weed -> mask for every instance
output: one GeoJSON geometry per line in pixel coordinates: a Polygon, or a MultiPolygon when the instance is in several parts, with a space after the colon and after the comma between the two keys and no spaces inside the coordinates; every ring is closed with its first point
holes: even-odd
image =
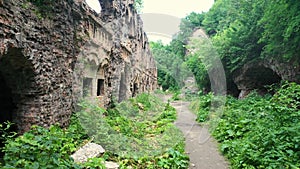
{"type": "Polygon", "coordinates": [[[57,125],[53,125],[48,129],[37,126],[32,126],[32,129],[21,136],[7,140],[4,150],[5,154],[3,168],[73,168],[77,169],[86,168],[104,168],[104,161],[109,160],[115,161],[119,163],[121,168],[151,168],[155,169],[164,168],[188,168],[188,157],[184,152],[184,139],[182,133],[172,123],[176,118],[176,112],[174,108],[169,105],[165,105],[156,98],[147,94],[142,94],[134,98],[116,105],[113,109],[106,111],[96,105],[85,102],[80,103],[82,110],[72,116],[70,126],[66,129],[62,129],[57,125]],[[75,151],[88,139],[93,139],[93,141],[102,145],[106,149],[106,153],[101,157],[93,158],[82,164],[76,164],[70,156],[75,151]],[[92,135],[92,138],[87,137],[92,135]]]}
{"type": "MultiPolygon", "coordinates": [[[[222,117],[219,119],[217,128],[213,132],[213,136],[221,143],[220,148],[223,153],[227,156],[230,161],[233,168],[295,168],[295,169],[300,167],[299,158],[300,160],[300,133],[300,85],[295,83],[286,83],[272,96],[267,96],[263,97],[253,93],[243,100],[236,100],[235,98],[229,97],[227,99],[226,107],[222,117]]],[[[198,107],[198,121],[204,121],[208,118],[202,118],[203,113],[202,110],[207,111],[207,106],[209,106],[209,96],[200,98],[203,100],[198,101],[198,105],[193,105],[198,107]]]]}

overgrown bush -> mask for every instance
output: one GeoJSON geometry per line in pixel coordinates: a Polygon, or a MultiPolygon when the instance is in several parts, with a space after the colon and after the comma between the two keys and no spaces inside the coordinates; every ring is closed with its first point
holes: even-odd
{"type": "Polygon", "coordinates": [[[101,144],[107,151],[111,153],[110,158],[115,161],[117,161],[121,164],[121,168],[125,168],[130,166],[134,168],[183,168],[188,166],[188,157],[184,153],[184,139],[182,133],[172,123],[176,118],[176,110],[168,104],[166,105],[160,101],[160,99],[148,94],[141,94],[134,98],[130,99],[119,104],[117,104],[115,108],[111,109],[107,112],[104,112],[88,104],[83,105],[84,107],[81,117],[83,122],[88,126],[85,127],[91,127],[95,128],[87,133],[94,138],[94,142],[101,144]]]}
{"type": "Polygon", "coordinates": [[[184,152],[184,139],[182,133],[172,123],[176,118],[176,110],[168,104],[163,104],[159,99],[147,94],[141,94],[135,98],[116,105],[114,109],[106,111],[96,105],[85,102],[81,103],[82,111],[77,113],[72,116],[70,125],[67,129],[63,129],[56,125],[52,126],[48,129],[34,125],[31,130],[16,138],[12,139],[7,139],[4,151],[5,152],[3,168],[9,169],[14,168],[26,168],[30,169],[39,168],[72,168],[79,169],[84,168],[95,169],[104,168],[104,161],[109,160],[115,161],[119,163],[121,168],[151,168],[155,169],[176,168],[183,169],[188,167],[188,157],[184,152]],[[87,140],[91,140],[104,146],[106,153],[101,157],[93,158],[82,164],[76,164],[70,156],[73,152],[87,140]]]}
{"type": "Polygon", "coordinates": [[[208,120],[209,116],[209,113],[212,101],[213,95],[214,94],[210,93],[206,95],[201,95],[195,100],[190,104],[190,109],[194,112],[196,113],[197,117],[196,121],[200,122],[204,122],[208,120]]]}
{"type": "Polygon", "coordinates": [[[220,148],[223,153],[227,156],[231,163],[232,167],[237,169],[244,168],[250,169],[251,168],[291,168],[295,169],[300,167],[300,132],[300,85],[295,83],[285,83],[276,93],[274,96],[258,96],[257,94],[253,93],[243,100],[237,100],[234,98],[228,97],[226,107],[223,115],[219,122],[217,127],[213,132],[213,136],[221,143],[220,148]]]}
{"type": "Polygon", "coordinates": [[[75,151],[80,142],[78,138],[82,137],[70,131],[61,129],[57,126],[52,126],[48,129],[43,128],[38,126],[33,126],[31,130],[18,137],[14,140],[8,141],[6,145],[4,150],[5,154],[4,158],[5,166],[2,168],[67,168],[80,168],[73,161],[70,157],[69,154],[75,151]]]}

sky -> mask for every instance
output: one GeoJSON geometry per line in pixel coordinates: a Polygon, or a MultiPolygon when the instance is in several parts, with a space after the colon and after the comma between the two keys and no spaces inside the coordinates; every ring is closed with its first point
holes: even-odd
{"type": "Polygon", "coordinates": [[[100,13],[101,9],[100,5],[98,0],[86,0],[86,3],[98,13],[100,13]]]}
{"type": "Polygon", "coordinates": [[[181,18],[185,17],[187,15],[193,11],[196,12],[200,13],[203,11],[208,11],[209,9],[212,5],[214,1],[215,0],[143,0],[144,2],[144,7],[142,11],[144,13],[158,13],[170,15],[181,18]]]}
{"type": "Polygon", "coordinates": [[[144,29],[146,32],[150,41],[155,41],[160,40],[167,45],[171,40],[173,35],[179,31],[179,26],[181,18],[185,17],[192,12],[200,13],[203,12],[207,12],[213,4],[215,0],[144,0],[144,7],[141,14],[144,24],[144,29]]]}
{"type": "MultiPolygon", "coordinates": [[[[203,12],[207,12],[213,4],[215,0],[143,0],[144,4],[141,14],[140,14],[144,23],[144,29],[147,34],[150,41],[154,41],[161,40],[166,44],[169,42],[174,34],[179,31],[180,18],[183,18],[192,12],[196,12],[199,13],[203,12]]],[[[86,0],[89,6],[91,6],[96,12],[100,13],[101,8],[99,4],[98,0],[86,0]]]]}

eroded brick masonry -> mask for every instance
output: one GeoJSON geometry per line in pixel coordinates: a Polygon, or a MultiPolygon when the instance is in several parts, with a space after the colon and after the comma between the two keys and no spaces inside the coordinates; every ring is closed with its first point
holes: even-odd
{"type": "Polygon", "coordinates": [[[113,101],[118,102],[136,95],[137,93],[155,90],[157,83],[156,78],[157,70],[154,60],[150,53],[148,40],[142,28],[142,22],[133,7],[133,0],[99,0],[102,10],[99,14],[94,11],[82,0],[58,0],[49,4],[47,8],[33,4],[25,0],[0,0],[0,104],[1,122],[11,120],[17,124],[18,131],[22,132],[29,129],[31,125],[35,124],[47,127],[52,124],[59,123],[63,126],[68,126],[70,116],[81,97],[96,98],[101,106],[106,107],[113,101]]]}

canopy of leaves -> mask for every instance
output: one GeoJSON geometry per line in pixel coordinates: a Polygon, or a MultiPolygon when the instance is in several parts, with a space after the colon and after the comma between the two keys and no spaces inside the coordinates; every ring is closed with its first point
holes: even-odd
{"type": "Polygon", "coordinates": [[[143,0],[134,0],[134,6],[137,12],[140,13],[143,7],[143,0]]]}
{"type": "Polygon", "coordinates": [[[300,7],[300,3],[297,1],[280,0],[275,3],[274,4],[272,0],[268,0],[266,7],[264,11],[264,15],[260,21],[259,20],[259,25],[265,29],[259,41],[266,44],[264,48],[263,56],[268,57],[275,57],[284,61],[295,59],[299,64],[300,40],[300,12],[299,14],[300,7]]]}
{"type": "Polygon", "coordinates": [[[179,52],[176,54],[173,47],[169,45],[164,45],[160,42],[151,42],[150,45],[152,53],[157,63],[158,71],[158,83],[164,90],[168,89],[172,89],[175,90],[180,89],[180,86],[182,86],[185,78],[190,75],[187,67],[185,63],[183,61],[180,54],[178,54],[179,52]]]}
{"type": "Polygon", "coordinates": [[[244,0],[240,1],[234,0],[218,0],[206,15],[202,25],[210,35],[215,35],[213,39],[226,67],[231,72],[239,68],[248,61],[269,57],[284,61],[297,60],[299,57],[300,43],[300,13],[299,15],[300,4],[294,1],[280,0],[276,1],[276,3],[270,0],[264,1],[257,0],[249,1],[244,0]]]}
{"type": "MultiPolygon", "coordinates": [[[[247,63],[252,62],[260,62],[266,59],[274,59],[282,62],[295,64],[294,65],[299,67],[300,59],[299,55],[300,51],[300,12],[300,5],[297,1],[279,0],[275,3],[271,0],[267,0],[263,1],[259,0],[217,0],[208,12],[199,14],[193,12],[181,20],[180,31],[174,37],[171,43],[166,49],[180,58],[184,60],[196,78],[199,87],[208,86],[209,83],[205,66],[203,66],[203,61],[198,56],[192,55],[188,52],[191,41],[190,38],[196,30],[200,28],[205,30],[210,37],[214,47],[221,59],[227,76],[227,85],[233,93],[236,89],[236,86],[233,81],[233,73],[238,70],[247,63]]],[[[201,56],[206,52],[203,50],[201,56]]],[[[204,45],[202,44],[193,44],[196,45],[204,45]]]]}

